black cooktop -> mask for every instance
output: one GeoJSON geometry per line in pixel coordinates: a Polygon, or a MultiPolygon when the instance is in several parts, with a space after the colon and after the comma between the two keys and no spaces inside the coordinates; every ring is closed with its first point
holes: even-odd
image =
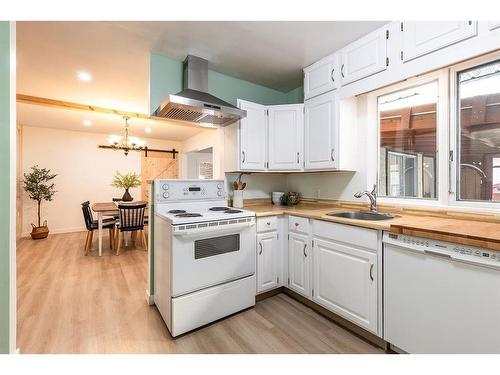
{"type": "Polygon", "coordinates": [[[198,213],[179,213],[181,214],[177,214],[174,216],[179,217],[201,217],[202,215],[198,213]]]}
{"type": "Polygon", "coordinates": [[[212,207],[208,209],[211,211],[226,211],[231,209],[228,207],[212,207]]]}

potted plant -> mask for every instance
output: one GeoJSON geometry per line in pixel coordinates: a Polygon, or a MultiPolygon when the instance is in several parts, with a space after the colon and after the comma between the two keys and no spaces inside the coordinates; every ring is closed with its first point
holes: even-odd
{"type": "Polygon", "coordinates": [[[121,200],[128,202],[133,200],[133,197],[129,194],[129,189],[132,188],[141,186],[140,175],[133,172],[122,175],[119,171],[117,171],[112,182],[112,186],[125,189],[125,192],[121,200]]]}
{"type": "Polygon", "coordinates": [[[56,192],[54,182],[50,183],[58,174],[51,174],[49,169],[43,168],[39,168],[37,164],[31,168],[31,173],[24,173],[24,189],[28,194],[30,199],[37,201],[37,227],[32,222],[32,230],[31,235],[32,239],[40,239],[47,238],[49,232],[46,219],[41,226],[41,203],[43,200],[47,201],[51,201],[56,192]]]}

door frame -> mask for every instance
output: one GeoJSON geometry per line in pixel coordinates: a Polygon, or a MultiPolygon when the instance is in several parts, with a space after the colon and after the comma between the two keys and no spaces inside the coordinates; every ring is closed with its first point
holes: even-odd
{"type": "Polygon", "coordinates": [[[12,354],[18,352],[16,338],[16,328],[17,318],[16,314],[17,306],[16,279],[16,208],[17,162],[17,128],[16,103],[16,21],[9,21],[10,36],[10,117],[10,151],[9,160],[10,166],[9,217],[9,274],[10,278],[9,285],[9,352],[12,354]]]}

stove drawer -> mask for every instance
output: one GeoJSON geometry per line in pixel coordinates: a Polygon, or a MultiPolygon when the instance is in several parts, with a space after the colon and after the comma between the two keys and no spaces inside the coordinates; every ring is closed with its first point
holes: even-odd
{"type": "Polygon", "coordinates": [[[257,218],[257,232],[263,232],[277,230],[277,217],[275,216],[267,216],[269,217],[265,217],[257,218]]]}

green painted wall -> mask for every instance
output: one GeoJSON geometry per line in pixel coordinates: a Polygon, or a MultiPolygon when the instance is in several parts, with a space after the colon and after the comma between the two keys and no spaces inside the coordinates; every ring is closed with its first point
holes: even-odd
{"type": "Polygon", "coordinates": [[[10,41],[9,22],[1,21],[0,24],[0,353],[9,353],[9,245],[9,208],[10,196],[9,191],[10,185],[9,178],[10,170],[9,166],[10,120],[10,103],[9,99],[10,93],[10,41]]]}
{"type": "MultiPolygon", "coordinates": [[[[209,93],[235,105],[238,98],[255,102],[262,104],[283,104],[303,102],[302,86],[287,93],[233,77],[209,70],[208,81],[209,93]]],[[[182,90],[182,62],[170,59],[160,55],[151,54],[150,61],[150,109],[152,113],[167,95],[176,93],[182,90]]]]}
{"type": "Polygon", "coordinates": [[[304,89],[302,85],[295,89],[290,91],[286,94],[287,98],[287,103],[300,103],[304,102],[304,89]]]}

